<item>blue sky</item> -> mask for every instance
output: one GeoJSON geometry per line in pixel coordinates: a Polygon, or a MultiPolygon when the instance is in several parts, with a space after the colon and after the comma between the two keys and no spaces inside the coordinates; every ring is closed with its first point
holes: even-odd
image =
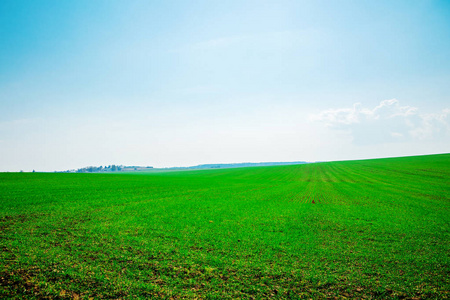
{"type": "Polygon", "coordinates": [[[108,164],[179,166],[207,163],[259,161],[337,160],[450,152],[450,2],[446,1],[5,1],[0,2],[0,167],[0,171],[37,170],[47,171],[108,164]]]}

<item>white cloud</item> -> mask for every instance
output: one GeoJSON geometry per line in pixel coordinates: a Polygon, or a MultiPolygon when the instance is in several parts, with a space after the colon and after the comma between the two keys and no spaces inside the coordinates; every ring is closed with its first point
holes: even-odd
{"type": "Polygon", "coordinates": [[[410,106],[402,106],[397,99],[383,100],[375,108],[369,108],[363,107],[361,103],[356,103],[350,108],[329,109],[318,114],[311,116],[311,120],[321,122],[330,128],[342,131],[352,136],[354,142],[358,144],[368,144],[388,142],[403,141],[410,139],[425,140],[448,137],[450,136],[450,109],[445,109],[437,113],[431,113],[425,114],[420,112],[418,108],[410,106]]]}
{"type": "Polygon", "coordinates": [[[421,139],[425,139],[431,136],[444,136],[449,134],[450,130],[450,109],[444,109],[442,112],[433,114],[427,114],[421,115],[420,125],[413,128],[410,132],[411,136],[415,138],[421,139]]]}

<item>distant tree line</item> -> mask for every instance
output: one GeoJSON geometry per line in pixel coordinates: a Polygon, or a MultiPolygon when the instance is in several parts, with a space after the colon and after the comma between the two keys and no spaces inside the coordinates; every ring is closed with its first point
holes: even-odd
{"type": "Polygon", "coordinates": [[[88,173],[109,172],[116,172],[123,171],[127,172],[134,171],[144,171],[149,170],[154,168],[151,166],[135,166],[113,165],[109,165],[107,166],[90,166],[82,168],[63,171],[59,171],[60,174],[61,173],[88,173]]]}
{"type": "Polygon", "coordinates": [[[100,166],[98,167],[94,166],[90,166],[82,168],[76,169],[75,172],[78,173],[84,173],[103,172],[110,172],[121,171],[123,168],[123,166],[119,165],[110,165],[106,166],[100,166]]]}

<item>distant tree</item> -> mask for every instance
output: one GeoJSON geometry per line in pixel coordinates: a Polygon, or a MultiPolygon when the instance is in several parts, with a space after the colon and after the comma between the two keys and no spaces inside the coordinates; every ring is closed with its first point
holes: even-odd
{"type": "Polygon", "coordinates": [[[35,172],[34,168],[32,172],[35,173],[35,172]]]}
{"type": "Polygon", "coordinates": [[[112,165],[111,167],[111,171],[116,171],[117,169],[115,165],[112,165]]]}

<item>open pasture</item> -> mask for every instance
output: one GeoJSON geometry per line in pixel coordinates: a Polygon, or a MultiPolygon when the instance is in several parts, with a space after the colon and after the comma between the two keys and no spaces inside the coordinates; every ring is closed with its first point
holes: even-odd
{"type": "Polygon", "coordinates": [[[445,299],[450,297],[450,154],[411,157],[322,163],[302,165],[193,171],[108,174],[0,173],[0,298],[94,299],[103,298],[176,298],[243,299],[284,298],[445,299]]]}

